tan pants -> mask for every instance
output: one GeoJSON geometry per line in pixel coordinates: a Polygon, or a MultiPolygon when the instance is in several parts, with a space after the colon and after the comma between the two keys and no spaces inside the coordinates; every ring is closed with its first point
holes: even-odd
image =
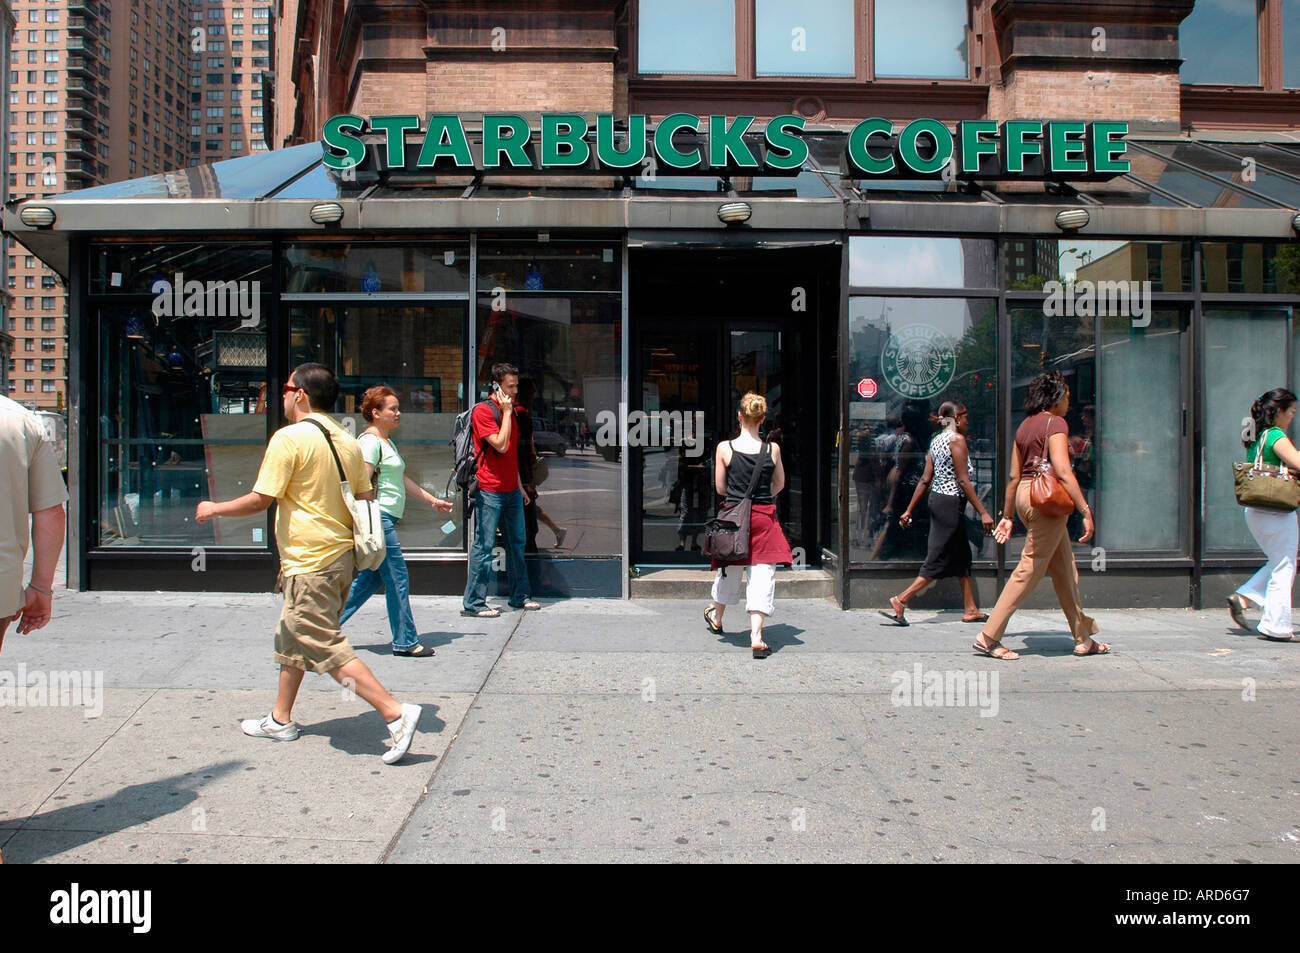
{"type": "Polygon", "coordinates": [[[328,673],[357,658],[354,651],[340,630],[339,619],[352,583],[354,568],[354,554],[350,550],[320,572],[285,576],[283,580],[284,602],[275,639],[274,659],[277,663],[315,673],[328,673]]]}
{"type": "Polygon", "coordinates": [[[1067,530],[1068,516],[1044,516],[1029,504],[1029,482],[1021,482],[1016,493],[1016,507],[1018,515],[1028,530],[1028,537],[1020,561],[1003,590],[984,627],[983,634],[988,642],[1000,642],[1011,617],[1046,574],[1051,576],[1058,600],[1067,620],[1076,645],[1086,643],[1090,636],[1099,631],[1095,620],[1085,615],[1081,603],[1078,582],[1078,573],[1067,530]]]}
{"type": "Polygon", "coordinates": [[[0,651],[3,647],[4,637],[10,624],[16,621],[21,613],[5,618],[0,618],[0,651]]]}

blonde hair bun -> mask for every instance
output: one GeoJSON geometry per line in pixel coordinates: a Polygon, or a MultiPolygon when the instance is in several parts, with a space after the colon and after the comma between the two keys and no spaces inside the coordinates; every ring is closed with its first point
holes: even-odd
{"type": "Polygon", "coordinates": [[[767,409],[767,403],[764,397],[753,392],[748,392],[742,398],[739,405],[739,412],[747,422],[755,423],[766,415],[767,409]]]}

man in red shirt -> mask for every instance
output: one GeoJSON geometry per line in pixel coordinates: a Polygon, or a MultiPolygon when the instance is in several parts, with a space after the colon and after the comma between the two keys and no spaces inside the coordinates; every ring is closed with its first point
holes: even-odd
{"type": "Polygon", "coordinates": [[[497,530],[500,525],[505,546],[508,577],[511,585],[509,604],[512,608],[536,610],[542,607],[530,598],[530,582],[524,557],[525,537],[524,509],[527,499],[520,485],[518,465],[518,432],[514,419],[514,400],[518,391],[518,367],[499,362],[492,367],[493,392],[490,398],[495,407],[487,401],[479,402],[472,414],[473,433],[478,460],[476,468],[479,492],[475,515],[475,531],[468,562],[468,575],[462,614],[487,618],[499,617],[501,610],[487,605],[486,598],[492,571],[493,552],[497,530]]]}

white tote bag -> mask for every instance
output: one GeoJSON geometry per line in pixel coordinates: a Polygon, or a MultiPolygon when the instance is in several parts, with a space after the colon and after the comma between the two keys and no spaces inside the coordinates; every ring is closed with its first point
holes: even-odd
{"type": "Polygon", "coordinates": [[[377,500],[357,500],[347,479],[327,428],[319,422],[308,418],[325,436],[338,471],[343,499],[353,521],[354,555],[357,571],[378,569],[386,557],[385,534],[381,519],[381,511],[377,500]]]}

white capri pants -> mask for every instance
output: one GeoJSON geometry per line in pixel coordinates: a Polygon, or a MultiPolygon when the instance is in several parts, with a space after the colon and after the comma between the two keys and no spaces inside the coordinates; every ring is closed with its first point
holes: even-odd
{"type": "Polygon", "coordinates": [[[746,612],[758,612],[769,616],[774,612],[775,564],[758,564],[750,566],[728,566],[725,577],[722,570],[718,569],[712,588],[712,600],[727,607],[739,603],[742,570],[747,573],[746,596],[746,612]]]}
{"type": "Polygon", "coordinates": [[[1300,527],[1296,512],[1284,512],[1248,506],[1244,508],[1245,518],[1249,529],[1269,561],[1244,585],[1235,591],[1264,609],[1258,628],[1260,633],[1281,638],[1292,637],[1292,588],[1296,570],[1297,543],[1300,538],[1300,527]]]}

